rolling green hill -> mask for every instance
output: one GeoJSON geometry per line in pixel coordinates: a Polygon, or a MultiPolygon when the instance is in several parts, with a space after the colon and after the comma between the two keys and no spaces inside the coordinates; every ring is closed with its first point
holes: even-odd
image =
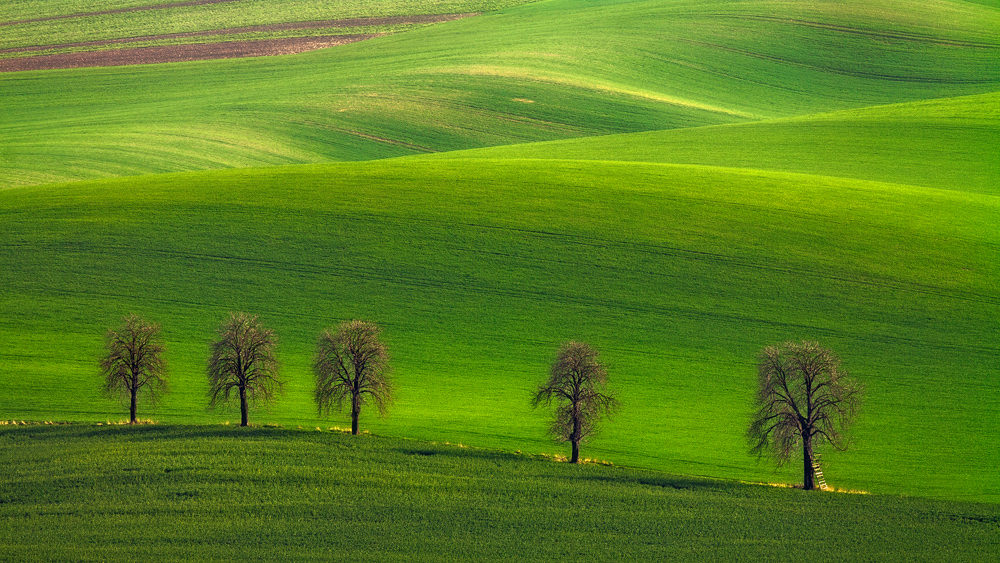
{"type": "Polygon", "coordinates": [[[365,159],[535,141],[718,124],[995,91],[1000,83],[1000,11],[984,5],[949,1],[883,0],[876,5],[859,0],[838,3],[612,1],[549,0],[346,46],[288,57],[0,74],[0,96],[6,110],[0,114],[0,186],[186,170],[365,159]]]}
{"type": "Polygon", "coordinates": [[[607,160],[691,164],[784,171],[950,189],[954,189],[1000,196],[1000,92],[975,96],[941,99],[742,124],[638,133],[450,152],[433,158],[486,158],[607,160]]]}
{"type": "Polygon", "coordinates": [[[122,409],[98,395],[96,363],[103,332],[132,310],[164,325],[175,392],[152,417],[172,423],[232,420],[233,413],[206,413],[204,368],[209,341],[227,310],[255,312],[278,331],[289,395],[250,420],[312,425],[318,422],[310,397],[312,345],[321,328],[358,316],[382,323],[395,359],[400,394],[390,419],[364,417],[362,425],[381,433],[533,451],[556,451],[545,439],[546,415],[529,409],[530,390],[541,382],[558,344],[565,339],[587,339],[604,352],[624,408],[584,455],[683,473],[758,480],[796,480],[794,467],[778,473],[748,458],[742,436],[754,383],[754,358],[762,346],[788,339],[817,339],[834,349],[869,390],[852,452],[828,454],[827,477],[843,489],[1000,501],[995,416],[1000,403],[996,382],[1000,291],[999,200],[984,194],[785,173],[660,164],[522,160],[403,160],[177,174],[0,191],[2,314],[0,318],[0,380],[4,390],[0,411],[24,419],[118,419],[122,409]]]}
{"type": "MultiPolygon", "coordinates": [[[[238,414],[206,411],[204,364],[216,326],[230,310],[254,312],[277,331],[288,393],[270,409],[253,412],[251,421],[307,426],[345,424],[346,417],[320,421],[311,402],[311,350],[319,330],[354,317],[382,323],[393,355],[399,394],[389,419],[364,416],[361,425],[382,434],[539,453],[560,451],[545,438],[546,413],[530,409],[529,398],[562,340],[585,339],[602,351],[623,407],[583,456],[689,475],[795,483],[797,468],[775,470],[748,457],[743,437],[755,379],[754,357],[763,346],[789,339],[815,339],[834,349],[869,391],[850,452],[825,452],[827,478],[836,488],[1000,503],[1000,385],[1000,205],[996,151],[1000,102],[1000,12],[994,2],[887,0],[860,2],[545,0],[360,43],[287,57],[0,74],[0,335],[0,419],[118,420],[125,410],[100,396],[96,364],[104,332],[131,311],[163,324],[174,391],[155,412],[141,407],[139,415],[171,423],[220,424],[238,414]]],[[[51,42],[122,36],[123,30],[162,33],[303,17],[312,3],[287,2],[271,13],[261,1],[186,7],[179,13],[204,15],[167,21],[136,12],[57,24],[51,42]]],[[[85,4],[70,0],[40,4],[35,13],[0,8],[3,21],[71,13],[85,4]]],[[[2,26],[10,46],[39,44],[45,25],[2,26]]],[[[430,6],[387,1],[339,7],[415,13],[430,6]]],[[[444,7],[514,4],[445,2],[444,7]]]]}
{"type": "Polygon", "coordinates": [[[18,470],[0,474],[0,558],[23,560],[133,561],[226,560],[336,561],[451,561],[583,559],[645,561],[871,561],[975,562],[996,548],[1000,506],[878,496],[815,493],[596,465],[572,466],[505,452],[327,432],[206,426],[80,427],[0,428],[0,455],[19,458],[18,470]]]}
{"type": "MultiPolygon", "coordinates": [[[[388,34],[406,31],[442,20],[441,16],[470,16],[522,4],[531,0],[440,0],[433,2],[406,0],[380,0],[324,2],[304,2],[293,0],[200,0],[163,3],[144,1],[104,2],[96,6],[92,2],[45,0],[9,4],[0,8],[0,70],[10,70],[2,65],[4,59],[46,58],[50,55],[114,50],[123,51],[139,48],[287,38],[312,38],[358,34],[388,34]]],[[[79,66],[101,66],[97,61],[79,66]]],[[[76,65],[46,68],[72,68],[76,65]]]]}

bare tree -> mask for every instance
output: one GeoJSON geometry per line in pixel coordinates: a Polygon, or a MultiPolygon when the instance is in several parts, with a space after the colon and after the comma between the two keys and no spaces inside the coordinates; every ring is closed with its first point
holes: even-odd
{"type": "Polygon", "coordinates": [[[166,365],[162,356],[164,349],[159,325],[147,323],[137,315],[132,314],[122,319],[122,324],[118,331],[109,330],[106,335],[106,354],[101,358],[100,366],[104,380],[104,391],[110,396],[130,399],[130,423],[134,425],[137,421],[137,406],[140,390],[145,389],[145,395],[151,403],[155,404],[160,394],[168,392],[166,365]]]}
{"type": "Polygon", "coordinates": [[[585,343],[569,342],[563,344],[551,368],[549,378],[545,385],[539,387],[533,399],[533,407],[542,404],[549,406],[554,399],[557,404],[550,432],[559,443],[569,441],[572,446],[571,463],[579,463],[579,445],[596,432],[595,424],[603,414],[611,414],[618,406],[618,401],[612,396],[603,392],[607,382],[607,373],[605,367],[598,359],[598,352],[585,343]]]}
{"type": "Polygon", "coordinates": [[[269,403],[283,391],[283,383],[278,377],[278,363],[274,355],[276,340],[273,331],[261,325],[257,317],[242,313],[232,313],[220,326],[218,340],[212,344],[212,353],[208,365],[210,407],[214,407],[221,402],[229,403],[232,390],[238,391],[241,411],[241,426],[248,426],[248,403],[269,403]]]}
{"type": "Polygon", "coordinates": [[[352,434],[357,435],[359,428],[359,418],[362,407],[370,401],[377,407],[380,415],[384,416],[391,401],[393,388],[390,378],[389,356],[386,347],[379,339],[381,329],[375,324],[367,321],[355,320],[340,324],[335,332],[329,329],[323,332],[318,339],[314,368],[316,383],[314,395],[320,414],[329,414],[334,407],[340,412],[345,401],[349,399],[351,407],[352,434]]]}
{"type": "Polygon", "coordinates": [[[815,342],[800,342],[788,342],[780,346],[768,346],[760,353],[758,365],[758,389],[756,395],[757,409],[753,416],[747,432],[752,454],[774,457],[779,466],[788,461],[793,453],[801,443],[803,459],[803,489],[814,490],[814,445],[825,441],[838,450],[846,450],[847,442],[844,433],[852,422],[860,405],[863,387],[851,378],[840,367],[840,360],[829,350],[815,342]]]}

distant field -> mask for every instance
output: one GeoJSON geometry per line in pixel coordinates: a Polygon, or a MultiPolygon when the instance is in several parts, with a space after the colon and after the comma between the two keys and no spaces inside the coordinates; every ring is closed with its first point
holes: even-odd
{"type": "Polygon", "coordinates": [[[959,499],[1000,500],[996,424],[1000,393],[996,385],[1000,264],[996,196],[794,174],[658,164],[480,159],[460,161],[395,161],[185,174],[0,191],[0,246],[2,313],[0,317],[0,413],[19,419],[118,420],[125,411],[98,395],[96,360],[104,331],[132,310],[164,325],[175,391],[151,417],[168,422],[233,421],[234,412],[205,412],[207,342],[228,310],[250,310],[278,331],[289,392],[271,411],[252,414],[256,422],[320,425],[310,397],[312,343],[322,328],[353,317],[382,322],[397,365],[399,400],[387,420],[365,416],[361,425],[381,433],[541,452],[560,451],[545,438],[546,414],[529,408],[530,389],[539,384],[561,340],[587,339],[604,352],[624,408],[584,455],[687,474],[796,482],[795,467],[777,473],[747,456],[742,436],[753,386],[755,356],[762,346],[788,339],[818,339],[838,352],[869,391],[852,452],[828,454],[827,478],[839,487],[959,499]]]}
{"type": "MultiPolygon", "coordinates": [[[[948,1],[884,0],[876,10],[862,0],[822,4],[757,2],[583,2],[557,0],[539,2],[354,44],[287,57],[42,72],[0,74],[0,136],[0,187],[94,178],[188,170],[369,159],[527,142],[730,123],[996,91],[1000,86],[1000,11],[984,5],[948,1]]],[[[170,27],[148,12],[132,12],[116,17],[149,18],[149,26],[127,24],[130,33],[141,35],[192,31],[202,23],[170,27]]],[[[56,27],[51,42],[64,43],[102,39],[97,35],[56,27]]],[[[38,44],[42,30],[16,40],[18,26],[3,27],[8,47],[38,44]]],[[[276,9],[276,20],[348,17],[346,12],[291,16],[301,3],[287,3],[288,15],[276,9]]],[[[192,10],[243,10],[272,3],[238,2],[186,8],[192,10]]],[[[469,2],[433,6],[433,13],[481,11],[469,2]]],[[[231,17],[224,26],[260,25],[264,19],[231,17]]],[[[412,4],[388,2],[398,12],[412,9],[412,4]]],[[[350,17],[377,15],[373,10],[350,12],[350,17]]],[[[54,12],[65,13],[77,9],[68,4],[54,12]]]]}
{"type": "MultiPolygon", "coordinates": [[[[169,36],[203,34],[233,35],[248,27],[285,27],[287,31],[307,29],[338,33],[343,20],[364,18],[374,20],[413,17],[419,22],[421,16],[494,11],[533,0],[438,0],[434,2],[420,2],[408,0],[388,0],[321,2],[306,2],[291,0],[221,0],[175,1],[146,0],[137,2],[103,2],[95,9],[94,2],[64,1],[16,2],[7,4],[0,11],[0,52],[7,57],[34,56],[39,48],[55,49],[96,50],[110,43],[143,38],[148,42],[169,43],[169,36]]],[[[356,23],[361,26],[388,25],[405,26],[405,22],[373,22],[356,23]]]]}
{"type": "Polygon", "coordinates": [[[526,0],[462,0],[418,3],[405,1],[345,2],[311,4],[300,2],[262,2],[226,0],[197,0],[189,2],[131,4],[94,10],[93,4],[41,2],[7,14],[8,20],[0,20],[0,72],[145,64],[255,56],[286,55],[359,41],[520,4],[526,0]]]}
{"type": "Polygon", "coordinates": [[[975,96],[942,99],[743,124],[617,135],[460,151],[433,155],[444,159],[488,158],[570,159],[677,163],[783,171],[915,185],[1000,195],[1000,92],[975,96]]]}
{"type": "Polygon", "coordinates": [[[0,479],[0,559],[133,561],[140,560],[241,560],[462,561],[504,560],[549,561],[559,559],[687,561],[977,561],[1000,548],[1000,509],[995,505],[800,491],[612,467],[555,463],[512,453],[438,445],[414,441],[305,430],[249,429],[213,426],[102,428],[88,426],[0,429],[0,456],[19,459],[17,471],[5,471],[0,479]]]}

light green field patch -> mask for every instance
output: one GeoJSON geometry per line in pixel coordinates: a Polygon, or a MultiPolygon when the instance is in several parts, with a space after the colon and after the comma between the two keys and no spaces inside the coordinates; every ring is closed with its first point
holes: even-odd
{"type": "Polygon", "coordinates": [[[669,165],[583,161],[397,160],[383,162],[195,173],[0,191],[2,312],[0,316],[0,411],[13,418],[99,420],[120,417],[120,406],[99,397],[96,364],[103,332],[131,310],[163,324],[175,391],[151,417],[168,422],[233,421],[234,412],[206,413],[204,363],[215,327],[229,310],[248,310],[276,329],[289,392],[271,410],[252,413],[251,421],[321,425],[310,399],[312,343],[321,329],[355,317],[381,322],[394,359],[399,395],[389,419],[362,416],[362,426],[380,433],[548,453],[545,413],[530,410],[529,398],[563,339],[586,339],[603,352],[624,409],[582,453],[620,463],[687,473],[754,480],[796,482],[795,467],[777,473],[748,457],[742,436],[754,380],[754,357],[763,346],[788,339],[817,339],[835,350],[869,390],[851,452],[826,452],[828,481],[840,488],[962,499],[998,500],[996,428],[991,422],[1000,405],[995,371],[1000,265],[1000,200],[980,194],[795,174],[669,165]]]}
{"type": "Polygon", "coordinates": [[[488,158],[583,159],[695,164],[774,170],[928,186],[998,195],[1000,187],[1000,154],[996,149],[1000,140],[1000,93],[876,107],[753,123],[629,134],[461,151],[437,155],[432,158],[488,158]]]}
{"type": "MultiPolygon", "coordinates": [[[[165,154],[154,135],[137,144],[148,157],[134,158],[132,130],[197,128],[211,121],[210,133],[234,136],[251,129],[250,138],[278,154],[287,146],[299,147],[311,162],[366,159],[606,134],[684,128],[740,122],[751,116],[776,118],[934,98],[988,93],[1000,89],[1000,51],[995,32],[1000,26],[996,9],[945,1],[886,0],[877,11],[866,2],[808,3],[740,2],[583,2],[557,0],[527,4],[361,43],[287,57],[119,68],[13,73],[0,76],[0,97],[6,110],[0,116],[2,187],[45,178],[97,178],[131,169],[138,173],[196,169],[204,163],[244,160],[244,148],[217,145],[202,158],[184,162],[183,154],[165,154]],[[93,152],[86,148],[94,142],[123,149],[93,152]],[[469,69],[500,69],[492,74],[468,74],[469,69]],[[41,142],[34,135],[39,130],[54,131],[41,142]],[[85,172],[76,162],[88,162],[85,172]]],[[[215,5],[235,10],[245,2],[215,5]]]]}

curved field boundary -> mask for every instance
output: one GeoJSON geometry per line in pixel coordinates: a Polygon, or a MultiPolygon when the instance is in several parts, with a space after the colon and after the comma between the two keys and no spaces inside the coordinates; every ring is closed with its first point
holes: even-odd
{"type": "Polygon", "coordinates": [[[347,35],[286,38],[250,41],[235,41],[181,45],[158,46],[128,49],[116,49],[47,55],[0,60],[0,72],[8,72],[89,67],[117,66],[232,58],[282,55],[293,54],[366,40],[382,34],[347,35]]]}
{"type": "Polygon", "coordinates": [[[459,14],[442,14],[364,18],[295,22],[200,31],[129,37],[106,40],[71,43],[40,45],[13,48],[0,50],[0,54],[21,53],[54,49],[111,45],[182,38],[213,36],[248,33],[338,28],[440,23],[478,15],[478,13],[463,13],[459,14]]]}
{"type": "Polygon", "coordinates": [[[85,12],[14,21],[0,22],[0,26],[8,26],[57,20],[125,13],[132,12],[165,9],[211,4],[235,2],[241,0],[191,0],[191,1],[124,8],[103,11],[85,12]]]}

